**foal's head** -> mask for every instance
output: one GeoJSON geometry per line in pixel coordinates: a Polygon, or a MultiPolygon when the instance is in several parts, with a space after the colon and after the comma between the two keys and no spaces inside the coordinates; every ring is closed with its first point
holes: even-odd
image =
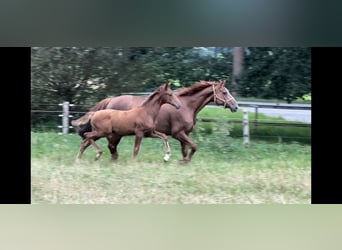
{"type": "Polygon", "coordinates": [[[237,102],[234,97],[233,97],[225,86],[226,80],[223,80],[214,85],[213,86],[214,102],[218,105],[223,105],[225,109],[226,108],[229,107],[231,111],[231,112],[235,112],[238,110],[238,106],[237,102]]]}
{"type": "Polygon", "coordinates": [[[159,87],[158,91],[161,97],[160,98],[161,104],[167,103],[172,105],[173,106],[178,109],[181,107],[181,103],[178,98],[173,92],[170,86],[170,83],[167,83],[159,87]]]}

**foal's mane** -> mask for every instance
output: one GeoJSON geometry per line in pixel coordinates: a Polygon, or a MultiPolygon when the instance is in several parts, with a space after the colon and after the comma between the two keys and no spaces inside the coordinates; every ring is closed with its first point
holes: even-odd
{"type": "Polygon", "coordinates": [[[212,86],[216,84],[218,82],[210,81],[200,81],[191,86],[183,88],[177,91],[177,95],[180,96],[186,96],[191,95],[200,91],[203,89],[209,87],[207,86],[212,86]]]}
{"type": "Polygon", "coordinates": [[[160,87],[152,93],[142,102],[140,106],[144,105],[147,101],[148,102],[154,98],[155,96],[156,95],[160,92],[161,88],[165,88],[164,84],[163,86],[160,87]]]}

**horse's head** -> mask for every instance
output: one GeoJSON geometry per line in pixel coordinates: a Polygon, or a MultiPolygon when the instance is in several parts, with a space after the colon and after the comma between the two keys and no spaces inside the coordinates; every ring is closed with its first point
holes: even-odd
{"type": "Polygon", "coordinates": [[[171,84],[169,83],[167,83],[165,84],[159,88],[159,90],[161,93],[161,102],[163,103],[167,103],[173,106],[178,109],[181,107],[181,103],[177,96],[174,94],[170,86],[171,84]]]}
{"type": "Polygon", "coordinates": [[[226,80],[223,80],[214,85],[213,86],[214,102],[218,105],[223,105],[225,109],[226,108],[229,107],[231,111],[231,112],[235,112],[238,110],[238,106],[237,102],[234,97],[233,97],[225,86],[226,80]]]}

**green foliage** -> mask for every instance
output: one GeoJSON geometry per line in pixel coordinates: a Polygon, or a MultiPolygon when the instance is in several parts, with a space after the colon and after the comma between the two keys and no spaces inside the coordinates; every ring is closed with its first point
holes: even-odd
{"type": "MultiPolygon", "coordinates": [[[[152,91],[158,86],[168,81],[172,82],[175,87],[188,86],[200,80],[228,80],[228,86],[232,69],[232,56],[230,48],[211,48],[204,52],[206,48],[192,47],[115,47],[111,48],[105,47],[96,48],[76,47],[32,47],[31,78],[32,105],[39,103],[47,104],[68,101],[74,104],[91,105],[108,96],[114,96],[123,92],[142,91],[152,91]]],[[[292,48],[252,47],[247,49],[251,53],[245,57],[243,75],[238,79],[239,94],[245,97],[274,98],[291,102],[297,98],[311,91],[311,48],[292,48]]]]}
{"type": "MultiPolygon", "coordinates": [[[[174,89],[189,86],[200,80],[227,80],[227,88],[231,87],[230,81],[232,69],[232,59],[231,48],[212,47],[101,47],[33,47],[31,58],[31,110],[58,111],[58,103],[66,101],[81,107],[86,111],[88,107],[109,96],[115,96],[124,92],[147,92],[152,91],[158,86],[166,82],[172,82],[174,89]]],[[[291,102],[311,92],[311,50],[307,48],[285,48],[253,47],[247,49],[251,53],[245,57],[244,72],[238,82],[238,91],[242,97],[274,98],[291,102]]],[[[40,116],[36,113],[32,113],[31,122],[33,126],[56,120],[51,116],[40,116]]]]}
{"type": "Polygon", "coordinates": [[[311,101],[311,93],[307,94],[306,94],[302,96],[302,99],[306,101],[311,101]]]}
{"type": "Polygon", "coordinates": [[[238,81],[239,85],[239,95],[246,97],[256,97],[268,99],[271,98],[275,98],[279,100],[283,100],[289,103],[298,98],[311,91],[311,48],[289,48],[257,47],[255,48],[249,48],[250,54],[245,59],[245,68],[242,75],[238,81]]]}
{"type": "Polygon", "coordinates": [[[32,65],[31,69],[32,75],[31,89],[34,102],[56,102],[68,101],[75,104],[92,104],[110,95],[116,95],[123,92],[142,91],[151,91],[167,81],[173,82],[175,87],[188,86],[200,80],[217,80],[228,79],[231,71],[231,55],[226,49],[216,55],[209,55],[205,56],[198,53],[191,47],[122,47],[105,48],[55,47],[48,48],[34,47],[32,51],[32,65]]]}
{"type": "Polygon", "coordinates": [[[181,87],[181,84],[179,80],[176,80],[171,79],[167,80],[172,83],[171,84],[177,88],[181,87]]]}
{"type": "MultiPolygon", "coordinates": [[[[64,100],[76,105],[91,106],[109,96],[115,96],[124,92],[149,92],[164,83],[171,81],[175,89],[180,87],[189,86],[200,80],[218,80],[229,79],[232,56],[226,48],[216,48],[214,54],[202,55],[195,48],[189,47],[115,47],[111,48],[105,47],[96,48],[80,47],[33,47],[31,58],[31,110],[56,110],[56,106],[64,100]]],[[[31,117],[33,125],[47,121],[48,117],[38,117],[34,112],[31,117]]]]}
{"type": "MultiPolygon", "coordinates": [[[[56,122],[58,121],[55,120],[50,118],[48,119],[41,119],[38,123],[32,124],[32,119],[31,122],[31,130],[35,132],[59,132],[63,131],[59,128],[57,127],[61,125],[61,121],[56,122]]],[[[58,119],[60,120],[60,118],[58,119]]]]}

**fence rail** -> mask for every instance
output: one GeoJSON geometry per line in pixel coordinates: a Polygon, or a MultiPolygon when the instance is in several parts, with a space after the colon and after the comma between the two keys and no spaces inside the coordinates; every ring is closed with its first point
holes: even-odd
{"type": "MultiPolygon", "coordinates": [[[[255,114],[255,119],[251,121],[248,120],[248,116],[245,116],[246,110],[244,110],[244,115],[243,119],[239,120],[226,120],[210,118],[197,118],[197,121],[202,122],[219,122],[235,124],[239,124],[243,125],[243,133],[244,145],[247,146],[249,145],[249,136],[247,136],[249,133],[249,125],[252,125],[253,127],[262,126],[273,126],[296,127],[311,127],[311,123],[287,122],[276,122],[262,121],[258,119],[258,108],[284,109],[311,110],[311,104],[285,104],[253,102],[238,102],[239,107],[253,107],[255,114]]],[[[70,128],[74,128],[70,124],[70,120],[68,120],[74,116],[71,114],[78,114],[82,115],[86,113],[85,111],[70,111],[69,108],[73,106],[76,108],[78,106],[66,102],[64,102],[57,105],[62,106],[62,110],[31,110],[32,113],[49,113],[61,117],[62,124],[57,127],[61,128],[63,134],[68,134],[70,128]]],[[[216,108],[220,106],[208,104],[207,107],[216,108]]]]}
{"type": "Polygon", "coordinates": [[[238,104],[241,107],[251,107],[256,108],[254,107],[261,108],[265,108],[282,109],[286,109],[305,110],[311,110],[311,104],[295,104],[277,103],[258,102],[253,102],[239,101],[238,104]]]}
{"type": "MultiPolygon", "coordinates": [[[[300,127],[311,127],[311,124],[305,123],[297,123],[279,122],[269,122],[257,121],[253,120],[248,122],[250,125],[259,126],[281,126],[300,127]]],[[[242,124],[243,122],[243,120],[223,120],[211,118],[197,118],[197,121],[204,122],[222,122],[236,124],[242,124]]]]}

